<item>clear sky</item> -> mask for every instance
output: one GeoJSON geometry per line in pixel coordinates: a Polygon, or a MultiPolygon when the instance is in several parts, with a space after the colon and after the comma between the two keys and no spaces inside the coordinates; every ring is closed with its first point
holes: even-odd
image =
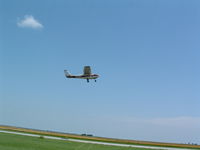
{"type": "Polygon", "coordinates": [[[16,0],[0,0],[0,124],[73,133],[86,133],[98,136],[154,141],[188,143],[189,142],[200,143],[200,41],[200,0],[74,0],[16,0]],[[67,69],[74,74],[81,74],[84,65],[91,65],[93,73],[101,75],[96,83],[92,80],[89,84],[85,80],[65,78],[63,70],[67,69]]]}

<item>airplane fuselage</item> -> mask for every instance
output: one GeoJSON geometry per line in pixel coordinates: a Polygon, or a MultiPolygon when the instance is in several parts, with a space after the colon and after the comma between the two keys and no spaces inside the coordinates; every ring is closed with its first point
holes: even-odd
{"type": "Polygon", "coordinates": [[[100,76],[96,74],[91,74],[93,75],[69,75],[65,77],[70,78],[86,79],[96,79],[100,76]]]}

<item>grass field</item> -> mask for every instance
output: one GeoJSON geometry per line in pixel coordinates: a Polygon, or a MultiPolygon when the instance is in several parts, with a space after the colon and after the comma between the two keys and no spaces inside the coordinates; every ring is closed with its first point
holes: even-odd
{"type": "Polygon", "coordinates": [[[12,126],[6,126],[0,125],[0,130],[14,131],[17,132],[28,133],[42,135],[52,136],[59,137],[75,139],[87,140],[96,141],[111,143],[116,143],[129,144],[149,146],[167,147],[183,148],[187,148],[200,149],[200,145],[181,144],[172,143],[168,143],[152,142],[144,141],[128,140],[118,139],[108,138],[88,136],[82,136],[77,134],[73,134],[57,132],[48,131],[32,129],[16,127],[12,126]]]}
{"type": "Polygon", "coordinates": [[[0,150],[146,150],[148,149],[138,148],[121,147],[113,146],[108,146],[95,144],[81,143],[65,141],[55,140],[39,138],[40,137],[31,137],[19,135],[10,134],[6,133],[0,133],[0,150]]]}

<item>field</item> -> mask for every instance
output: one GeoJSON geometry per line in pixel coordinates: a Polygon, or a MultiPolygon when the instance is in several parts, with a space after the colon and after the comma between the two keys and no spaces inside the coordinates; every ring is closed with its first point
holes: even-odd
{"type": "Polygon", "coordinates": [[[19,135],[15,135],[6,133],[0,133],[0,150],[144,150],[146,149],[138,148],[121,147],[113,146],[108,146],[95,144],[81,143],[65,141],[55,140],[47,139],[36,137],[31,137],[19,135]]]}
{"type": "MultiPolygon", "coordinates": [[[[56,132],[40,130],[31,129],[15,127],[11,126],[4,126],[0,125],[0,130],[14,131],[19,132],[36,134],[41,135],[53,136],[67,138],[76,139],[87,140],[104,142],[111,143],[116,143],[129,144],[149,146],[166,147],[183,148],[189,148],[200,149],[200,145],[179,144],[173,143],[167,143],[153,142],[143,141],[129,140],[117,139],[107,138],[86,136],[82,136],[77,134],[73,134],[56,132]]],[[[85,144],[85,147],[88,145],[92,145],[90,144],[85,144]]],[[[128,149],[126,148],[120,148],[120,150],[123,149],[128,149]]],[[[115,147],[116,150],[119,147],[115,147]]],[[[79,143],[81,144],[79,145],[84,145],[84,144],[79,143]]],[[[91,148],[86,148],[87,150],[91,148]]],[[[130,148],[128,150],[132,149],[134,148],[130,148]]],[[[106,149],[108,149],[106,145],[106,149]]],[[[75,149],[77,148],[73,148],[71,149],[75,149]]],[[[84,147],[80,148],[83,149],[84,147]]],[[[65,142],[64,142],[65,144],[67,143],[65,142]]],[[[96,146],[95,149],[97,149],[96,146]]],[[[97,146],[100,147],[102,146],[97,146]]],[[[46,138],[45,140],[47,140],[46,138]]]]}

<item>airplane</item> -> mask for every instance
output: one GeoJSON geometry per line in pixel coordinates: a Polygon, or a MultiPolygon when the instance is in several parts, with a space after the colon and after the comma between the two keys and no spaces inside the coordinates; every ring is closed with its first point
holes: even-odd
{"type": "Polygon", "coordinates": [[[87,80],[88,83],[90,79],[94,79],[96,83],[96,79],[100,76],[96,74],[92,74],[91,71],[91,70],[90,66],[84,66],[83,73],[83,75],[72,75],[66,70],[64,70],[64,71],[66,78],[72,78],[85,79],[87,80]]]}

